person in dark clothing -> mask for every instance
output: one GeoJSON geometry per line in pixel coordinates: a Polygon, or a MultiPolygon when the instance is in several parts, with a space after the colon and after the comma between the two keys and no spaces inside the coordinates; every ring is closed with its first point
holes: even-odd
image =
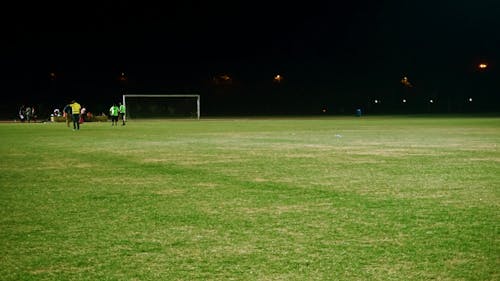
{"type": "Polygon", "coordinates": [[[70,104],[67,104],[63,109],[63,113],[65,118],[67,127],[70,127],[70,122],[72,119],[72,109],[70,104]]]}

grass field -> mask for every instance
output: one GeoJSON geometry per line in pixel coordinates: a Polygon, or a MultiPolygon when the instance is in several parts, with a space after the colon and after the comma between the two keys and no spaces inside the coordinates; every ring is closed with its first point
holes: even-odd
{"type": "Polygon", "coordinates": [[[131,121],[127,126],[111,127],[111,123],[86,123],[76,133],[62,123],[0,124],[0,280],[500,280],[500,118],[430,117],[382,117],[220,119],[193,121],[131,121]]]}

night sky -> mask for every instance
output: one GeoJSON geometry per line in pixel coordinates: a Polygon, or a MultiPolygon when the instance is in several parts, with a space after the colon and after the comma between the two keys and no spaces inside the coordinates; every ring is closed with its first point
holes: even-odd
{"type": "MultiPolygon", "coordinates": [[[[473,97],[476,111],[500,111],[498,68],[500,47],[500,2],[491,0],[465,1],[355,1],[270,1],[266,2],[252,1],[167,1],[163,4],[145,1],[100,3],[89,1],[57,3],[9,4],[1,10],[2,51],[0,55],[3,97],[12,96],[1,110],[15,112],[20,103],[35,103],[47,108],[61,105],[74,98],[95,108],[106,107],[113,101],[118,101],[122,93],[196,93],[202,96],[203,111],[207,114],[246,114],[315,113],[326,107],[332,113],[349,113],[358,106],[374,113],[373,99],[383,100],[385,107],[380,106],[379,113],[400,111],[397,104],[401,97],[422,101],[431,98],[441,102],[436,111],[466,111],[463,100],[473,97]],[[214,83],[223,74],[231,76],[231,84],[214,83]],[[414,87],[407,88],[399,82],[405,75],[414,87]],[[272,82],[277,73],[284,77],[281,83],[272,82]],[[119,82],[121,72],[126,74],[127,82],[119,82]],[[476,66],[484,61],[489,66],[481,70],[476,66]]],[[[414,103],[412,111],[418,112],[423,108],[414,103]]]]}

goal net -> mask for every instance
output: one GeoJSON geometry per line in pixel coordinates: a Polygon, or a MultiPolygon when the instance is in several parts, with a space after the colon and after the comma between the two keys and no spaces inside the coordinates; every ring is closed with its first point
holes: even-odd
{"type": "Polygon", "coordinates": [[[123,97],[123,103],[126,107],[126,118],[129,119],[156,118],[187,118],[200,119],[200,95],[165,95],[161,94],[153,95],[125,94],[123,97]]]}

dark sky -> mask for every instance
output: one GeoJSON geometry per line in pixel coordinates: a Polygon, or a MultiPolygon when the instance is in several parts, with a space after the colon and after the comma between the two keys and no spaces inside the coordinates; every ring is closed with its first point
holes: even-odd
{"type": "Polygon", "coordinates": [[[122,71],[128,76],[128,90],[138,92],[164,91],[168,92],[197,91],[208,96],[207,86],[214,76],[226,73],[232,76],[242,92],[258,91],[262,96],[266,85],[276,73],[282,74],[291,92],[300,91],[299,95],[365,95],[369,92],[381,94],[396,89],[402,76],[407,76],[421,92],[442,92],[472,87],[477,63],[487,61],[489,76],[497,75],[500,46],[500,2],[492,0],[420,1],[352,1],[269,1],[265,2],[253,1],[120,1],[107,2],[79,1],[10,4],[1,10],[2,50],[0,57],[3,89],[19,96],[54,95],[66,98],[72,95],[93,95],[101,97],[103,92],[119,92],[116,79],[122,71]],[[58,89],[55,94],[49,78],[50,71],[56,73],[58,89]]]}

